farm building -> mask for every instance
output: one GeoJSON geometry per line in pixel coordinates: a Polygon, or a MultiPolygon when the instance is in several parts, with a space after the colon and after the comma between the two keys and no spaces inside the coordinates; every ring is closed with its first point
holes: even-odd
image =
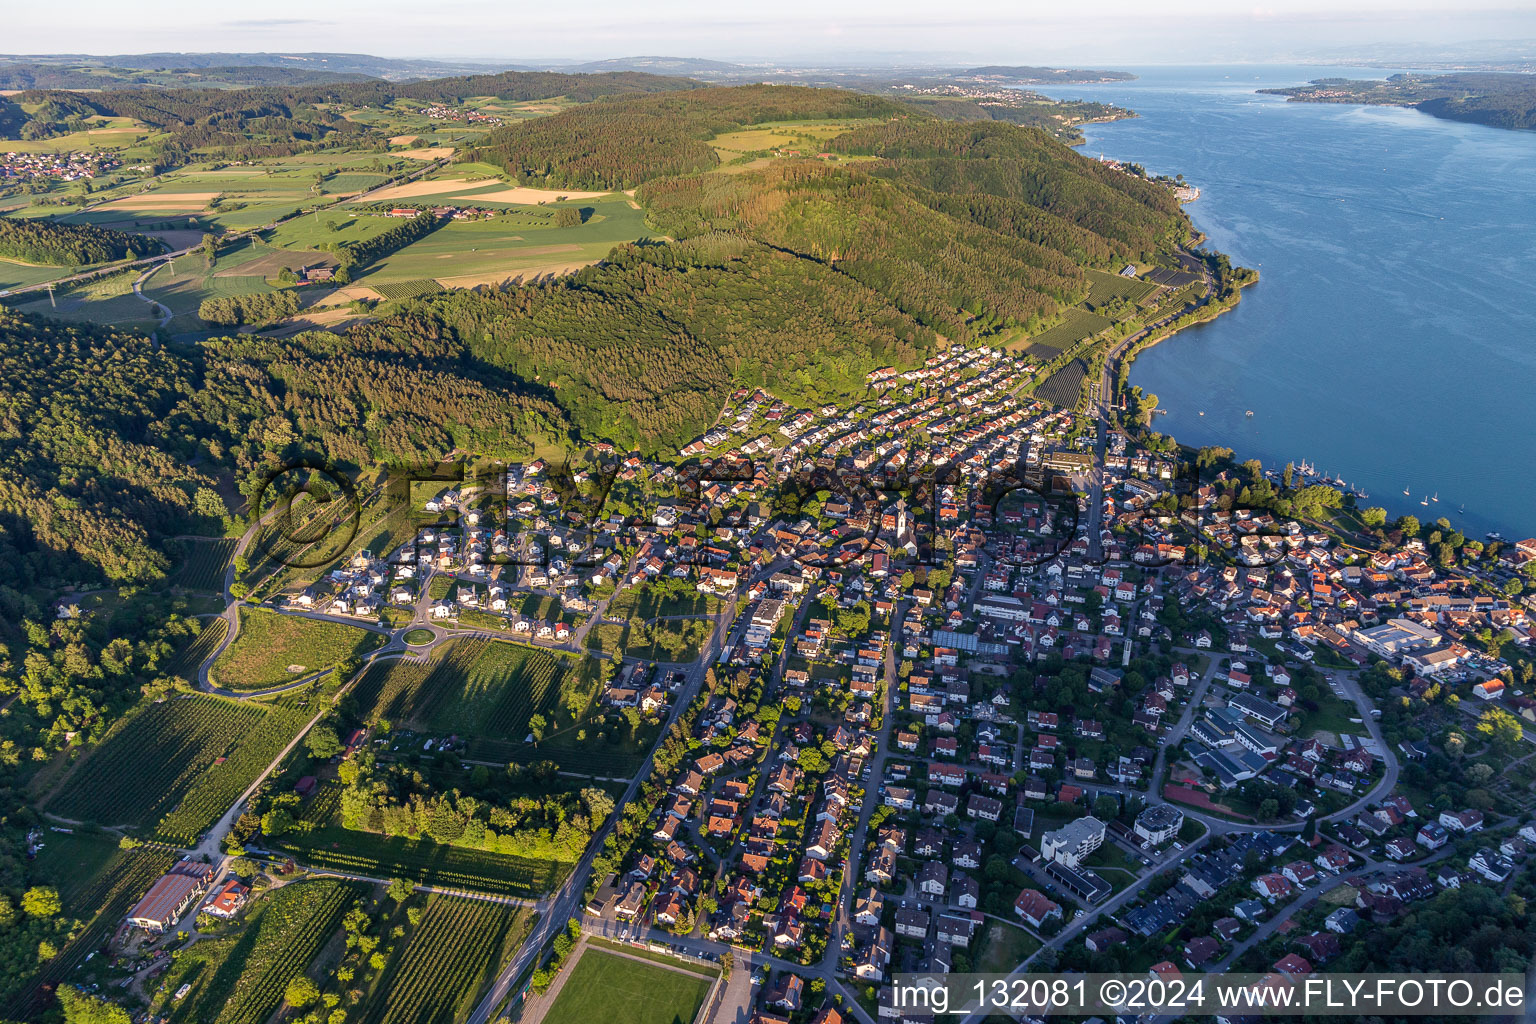
{"type": "Polygon", "coordinates": [[[127,914],[127,923],[156,934],[161,933],[174,924],[195,900],[205,892],[214,875],[211,866],[184,859],[153,884],[143,897],[127,914]]]}

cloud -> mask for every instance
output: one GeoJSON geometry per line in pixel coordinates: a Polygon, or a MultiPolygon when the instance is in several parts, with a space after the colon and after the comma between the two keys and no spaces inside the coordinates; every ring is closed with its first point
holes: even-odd
{"type": "Polygon", "coordinates": [[[222,24],[228,27],[245,29],[280,28],[308,26],[325,26],[336,25],[335,21],[316,19],[292,18],[270,18],[268,19],[248,19],[223,22],[222,24]]]}

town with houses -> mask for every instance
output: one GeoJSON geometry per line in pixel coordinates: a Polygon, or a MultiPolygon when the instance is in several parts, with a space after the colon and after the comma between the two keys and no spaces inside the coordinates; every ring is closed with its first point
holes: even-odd
{"type": "Polygon", "coordinates": [[[86,181],[120,168],[123,162],[110,152],[90,151],[71,152],[14,152],[0,153],[0,186],[37,180],[52,181],[86,181]]]}
{"type": "MultiPolygon", "coordinates": [[[[1385,925],[1443,889],[1475,884],[1508,889],[1536,849],[1536,815],[1519,769],[1536,706],[1505,654],[1530,649],[1528,609],[1499,585],[1536,567],[1536,539],[1508,545],[1476,571],[1446,569],[1404,524],[1374,549],[1323,520],[1304,523],[1236,502],[1241,466],[1191,478],[1175,452],[1149,449],[1109,422],[1015,396],[1028,368],[998,352],[978,349],[935,358],[917,371],[871,373],[869,399],[859,407],[798,410],[760,389],[737,390],[713,430],[683,448],[675,465],[597,446],[582,467],[529,462],[439,489],[421,511],[443,517],[395,552],[361,552],[316,584],[273,600],[294,612],[375,620],[392,609],[423,609],[430,621],[580,652],[616,595],[632,589],[684,603],[706,600],[706,626],[662,661],[626,657],[602,693],[607,706],[687,729],[692,755],[639,788],[652,816],[615,871],[590,879],[578,915],[585,930],[658,949],[750,965],[718,998],[749,1005],[755,1021],[928,1020],[891,1000],[896,974],[1067,969],[1133,970],[1169,978],[1196,971],[1247,970],[1297,977],[1325,967],[1357,931],[1385,925]],[[1485,755],[1473,786],[1444,778],[1452,749],[1485,755]]],[[[145,929],[207,894],[175,872],[130,918],[145,929]]]]}

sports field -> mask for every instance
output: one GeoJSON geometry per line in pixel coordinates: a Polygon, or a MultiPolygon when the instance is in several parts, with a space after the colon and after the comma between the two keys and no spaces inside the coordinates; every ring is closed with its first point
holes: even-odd
{"type": "Polygon", "coordinates": [[[588,947],[582,954],[544,1018],[544,1024],[588,1024],[595,1021],[622,1021],[626,1024],[690,1024],[709,992],[712,980],[696,974],[588,947]]]}

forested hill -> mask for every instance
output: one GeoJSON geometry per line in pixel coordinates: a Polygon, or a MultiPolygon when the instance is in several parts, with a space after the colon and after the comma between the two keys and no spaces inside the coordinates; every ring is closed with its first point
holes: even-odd
{"type": "MultiPolygon", "coordinates": [[[[495,96],[506,100],[527,101],[564,97],[583,103],[604,97],[694,89],[699,85],[691,80],[632,72],[586,75],[545,72],[504,72],[402,83],[375,80],[331,82],[313,85],[222,90],[205,88],[115,89],[93,92],[37,90],[19,94],[23,102],[45,104],[52,112],[47,119],[57,120],[70,113],[129,117],[159,129],[234,137],[254,119],[265,119],[267,129],[289,121],[288,136],[302,139],[320,137],[332,132],[359,131],[363,128],[315,105],[384,106],[398,97],[432,103],[457,103],[470,96],[495,96]]],[[[194,136],[193,145],[207,145],[194,136]]]]}
{"type": "Polygon", "coordinates": [[[215,478],[233,473],[244,485],[255,479],[260,466],[305,454],[356,467],[434,459],[457,447],[508,457],[527,456],[531,439],[566,440],[570,433],[564,412],[536,386],[476,361],[442,324],[403,316],[341,336],[318,332],[280,341],[245,337],[210,341],[194,352],[154,347],[145,337],[21,315],[0,308],[0,371],[8,382],[8,401],[0,406],[0,579],[23,579],[54,586],[70,582],[142,582],[165,574],[165,538],[218,526],[225,507],[214,488],[215,478]]]}
{"type": "Polygon", "coordinates": [[[247,336],[155,350],[142,338],[47,323],[0,311],[0,369],[17,389],[0,422],[0,570],[38,579],[140,581],[164,572],[164,538],[209,524],[221,507],[208,482],[230,474],[247,488],[264,464],[305,454],[357,467],[439,458],[456,449],[504,457],[526,456],[541,442],[610,440],[625,449],[668,455],[709,428],[731,388],[758,384],[801,406],[860,400],[875,367],[915,365],[943,344],[984,341],[1003,328],[1037,329],[1088,293],[1084,270],[1142,258],[1190,231],[1176,201],[1161,187],[1086,159],[1039,130],[1003,124],[941,122],[881,98],[838,90],[750,86],[598,102],[530,123],[535,131],[499,136],[508,153],[569,169],[573,182],[647,182],[635,194],[654,228],[672,240],[619,245],[602,263],[561,278],[495,290],[448,292],[395,305],[396,312],[339,334],[318,331],[280,340],[247,336]],[[781,158],[735,173],[675,173],[715,162],[707,140],[740,125],[833,118],[863,124],[826,144],[846,160],[781,158]]]}
{"type": "Polygon", "coordinates": [[[626,189],[665,175],[684,174],[713,168],[719,160],[707,142],[715,136],[746,125],[778,121],[850,118],[886,118],[912,115],[913,111],[891,100],[856,92],[792,86],[754,86],[704,88],[696,91],[625,98],[594,103],[545,118],[510,125],[493,132],[480,147],[465,156],[502,167],[520,182],[570,188],[626,189]]]}
{"type": "Polygon", "coordinates": [[[1285,96],[1292,101],[1306,102],[1412,106],[1434,116],[1510,129],[1536,130],[1536,75],[1517,73],[1468,72],[1447,74],[1399,74],[1380,80],[1318,79],[1306,86],[1259,90],[1263,93],[1285,96]]]}
{"type": "MultiPolygon", "coordinates": [[[[448,325],[482,361],[546,383],[582,435],[652,452],[669,452],[709,428],[729,391],[739,383],[766,385],[783,397],[808,404],[857,398],[865,392],[867,372],[888,364],[912,365],[934,350],[936,336],[874,290],[820,262],[798,258],[741,237],[711,234],[681,242],[619,247],[604,264],[555,281],[498,294],[451,293],[421,302],[418,313],[448,325]]],[[[378,329],[400,334],[398,327],[386,321],[378,329]]]]}

